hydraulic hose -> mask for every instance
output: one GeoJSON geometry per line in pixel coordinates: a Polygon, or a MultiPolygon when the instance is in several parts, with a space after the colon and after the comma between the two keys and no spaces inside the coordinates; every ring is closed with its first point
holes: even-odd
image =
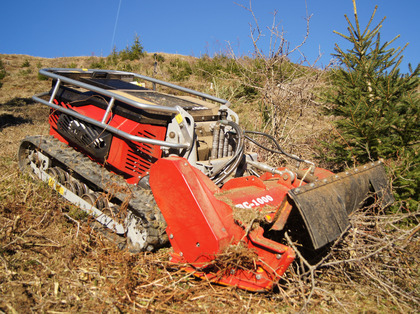
{"type": "Polygon", "coordinates": [[[211,179],[217,184],[221,182],[233,172],[238,166],[241,160],[243,155],[244,145],[244,136],[243,132],[239,126],[239,125],[232,121],[220,120],[219,123],[230,126],[236,131],[238,141],[236,147],[235,152],[232,157],[226,163],[217,173],[215,173],[211,179]]]}
{"type": "Polygon", "coordinates": [[[272,136],[268,134],[263,132],[253,131],[247,131],[247,130],[243,132],[246,134],[252,134],[261,135],[266,137],[273,141],[276,146],[278,150],[271,149],[262,145],[252,138],[246,135],[245,134],[245,138],[253,143],[259,147],[270,152],[278,154],[282,154],[297,161],[306,163],[311,165],[314,166],[314,163],[310,161],[302,159],[295,155],[287,153],[282,149],[276,139],[272,136]]]}

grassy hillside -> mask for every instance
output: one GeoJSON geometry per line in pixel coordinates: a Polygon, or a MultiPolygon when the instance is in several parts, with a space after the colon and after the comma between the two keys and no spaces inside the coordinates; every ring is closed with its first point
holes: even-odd
{"type": "MultiPolygon", "coordinates": [[[[32,102],[31,95],[49,90],[51,83],[38,76],[38,69],[46,67],[65,67],[82,68],[105,67],[128,70],[170,81],[230,100],[233,107],[240,115],[242,125],[252,130],[269,130],[275,126],[284,149],[307,159],[315,159],[319,153],[317,145],[319,139],[325,139],[333,129],[330,122],[335,118],[323,116],[315,95],[323,83],[322,72],[313,72],[310,81],[301,74],[305,69],[290,66],[294,79],[289,81],[286,89],[267,90],[265,86],[253,86],[252,81],[245,82],[223,74],[231,71],[229,61],[160,54],[158,65],[154,70],[155,57],[150,54],[139,60],[122,62],[98,57],[77,57],[46,59],[20,55],[0,55],[6,73],[0,93],[0,310],[7,313],[46,312],[124,312],[147,311],[170,312],[293,312],[301,310],[312,312],[418,312],[420,308],[420,242],[418,229],[412,227],[416,215],[401,214],[387,215],[372,208],[352,216],[352,229],[332,247],[327,259],[316,265],[302,265],[303,261],[298,259],[274,291],[266,293],[250,293],[230,287],[212,285],[171,267],[168,263],[170,248],[153,253],[135,254],[120,251],[102,235],[91,230],[86,217],[43,184],[32,180],[18,171],[16,153],[21,139],[28,135],[48,134],[48,107],[32,102]],[[278,120],[266,120],[260,97],[266,97],[283,106],[278,120]]],[[[234,75],[245,77],[250,73],[241,68],[234,75]]],[[[266,159],[275,160],[273,156],[265,155],[266,159]]]]}

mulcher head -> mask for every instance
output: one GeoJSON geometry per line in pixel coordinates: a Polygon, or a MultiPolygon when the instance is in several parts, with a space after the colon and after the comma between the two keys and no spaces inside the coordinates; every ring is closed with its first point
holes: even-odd
{"type": "Polygon", "coordinates": [[[267,173],[259,178],[252,176],[231,179],[221,188],[183,158],[171,157],[155,162],[150,173],[150,185],[157,203],[167,223],[167,233],[174,251],[171,261],[182,265],[184,269],[210,281],[254,291],[269,290],[279,280],[295,257],[294,251],[289,247],[266,237],[264,229],[282,230],[291,210],[295,206],[301,214],[315,249],[319,248],[336,239],[344,232],[349,224],[348,215],[362,204],[371,190],[376,192],[376,196],[384,206],[393,202],[383,167],[378,163],[373,164],[335,175],[328,171],[317,168],[314,174],[319,178],[315,182],[307,184],[298,180],[291,181],[290,177],[267,173]],[[236,216],[238,210],[261,214],[246,220],[244,215],[236,216]],[[238,247],[242,249],[242,254],[238,254],[238,247]]]}
{"type": "Polygon", "coordinates": [[[286,270],[295,257],[293,250],[286,246],[265,238],[261,227],[244,226],[234,220],[232,207],[214,196],[221,191],[209,178],[182,158],[176,157],[171,157],[159,160],[152,168],[150,175],[150,184],[157,203],[168,225],[167,232],[174,251],[171,261],[175,263],[188,264],[185,269],[192,272],[199,277],[206,278],[210,281],[254,291],[269,290],[278,279],[286,270]],[[243,263],[237,260],[222,267],[218,263],[218,256],[228,253],[231,246],[244,247],[254,255],[253,261],[247,263],[251,268],[246,269],[243,263]]]}

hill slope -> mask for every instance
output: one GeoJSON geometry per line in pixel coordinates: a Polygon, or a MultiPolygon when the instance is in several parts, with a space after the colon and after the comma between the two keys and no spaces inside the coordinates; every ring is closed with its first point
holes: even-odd
{"type": "MultiPolygon", "coordinates": [[[[181,271],[172,269],[168,262],[170,249],[163,249],[156,253],[134,254],[120,251],[102,235],[91,230],[86,220],[74,206],[68,204],[46,186],[23,175],[18,171],[16,153],[20,140],[29,135],[48,135],[48,108],[30,100],[31,95],[49,90],[51,82],[38,78],[37,69],[45,67],[88,67],[102,60],[96,57],[82,57],[46,59],[20,55],[0,55],[7,73],[0,91],[0,309],[6,313],[43,312],[132,312],[137,311],[184,312],[188,311],[201,312],[294,312],[302,309],[319,312],[387,312],[391,309],[398,312],[415,312],[419,310],[419,233],[405,230],[400,224],[397,231],[391,225],[406,217],[391,217],[385,221],[383,216],[357,216],[357,228],[353,228],[327,262],[329,266],[317,269],[315,279],[311,281],[310,273],[301,277],[298,263],[288,270],[286,277],[274,291],[266,294],[250,293],[232,288],[211,285],[181,271]]],[[[284,144],[294,152],[299,142],[299,153],[314,156],[316,151],[313,147],[315,140],[330,130],[329,118],[322,117],[313,105],[298,114],[300,118],[289,131],[284,144]]],[[[247,126],[258,128],[260,124],[253,114],[258,111],[255,100],[239,99],[236,108],[247,126]]],[[[222,93],[222,86],[214,87],[222,81],[214,81],[212,90],[208,81],[195,79],[184,84],[211,93],[222,93]]],[[[130,63],[132,67],[143,68],[146,75],[153,72],[153,60],[150,56],[142,60],[130,63]]],[[[161,66],[163,78],[169,78],[171,73],[165,65],[174,60],[197,61],[192,58],[165,55],[166,61],[161,66]]],[[[226,88],[225,95],[232,91],[226,88]]]]}

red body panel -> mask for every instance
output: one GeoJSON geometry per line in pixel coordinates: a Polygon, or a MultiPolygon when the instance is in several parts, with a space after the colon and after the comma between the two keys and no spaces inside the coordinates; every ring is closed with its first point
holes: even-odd
{"type": "MultiPolygon", "coordinates": [[[[126,179],[128,183],[133,184],[137,183],[141,177],[147,174],[152,164],[162,156],[162,151],[159,146],[136,142],[131,142],[113,135],[109,152],[104,163],[105,167],[112,171],[122,173],[126,179]]],[[[147,124],[142,124],[114,114],[109,122],[109,125],[127,133],[136,136],[159,140],[164,140],[166,135],[166,127],[147,124]]],[[[98,121],[102,120],[105,110],[94,105],[74,106],[61,102],[61,106],[75,111],[87,117],[92,118],[98,121]]],[[[57,123],[60,112],[52,110],[49,118],[50,128],[50,134],[66,144],[70,144],[57,130],[57,123]]],[[[96,160],[91,155],[91,159],[96,160]]],[[[104,161],[95,160],[102,163],[104,161]]],[[[58,104],[57,100],[53,101],[58,104]]]]}
{"type": "Polygon", "coordinates": [[[281,206],[285,199],[288,191],[295,186],[288,180],[284,180],[278,176],[272,176],[270,173],[269,176],[265,176],[258,178],[254,176],[235,178],[228,181],[221,189],[222,193],[215,196],[221,200],[242,209],[246,208],[256,210],[269,207],[271,209],[269,213],[267,213],[266,219],[269,223],[273,220],[278,208],[281,206]],[[261,178],[269,178],[263,181],[261,178]]]}
{"type": "MultiPolygon", "coordinates": [[[[174,251],[172,262],[189,263],[192,267],[187,269],[195,272],[199,276],[222,284],[231,285],[250,290],[262,290],[271,289],[273,285],[285,271],[294,258],[293,249],[263,237],[263,230],[260,226],[247,234],[244,227],[234,221],[232,207],[219,199],[214,195],[223,192],[210,179],[197,169],[190,165],[187,160],[179,157],[173,157],[158,160],[151,168],[149,181],[157,203],[168,225],[167,232],[174,251]],[[259,259],[255,261],[255,269],[247,269],[233,268],[229,270],[215,271],[211,261],[217,259],[217,255],[225,251],[229,245],[235,245],[241,242],[256,253],[259,259]]],[[[264,193],[261,182],[257,182],[253,187],[258,191],[259,195],[264,193]]],[[[224,198],[228,193],[224,191],[224,198]]],[[[252,181],[252,176],[247,179],[252,181]]]]}

